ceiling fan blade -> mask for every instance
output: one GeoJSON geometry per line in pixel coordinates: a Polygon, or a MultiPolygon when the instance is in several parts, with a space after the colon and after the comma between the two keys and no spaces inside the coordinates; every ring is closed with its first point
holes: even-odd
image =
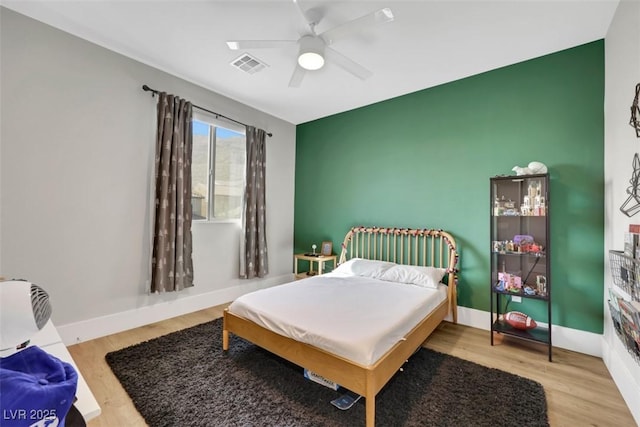
{"type": "Polygon", "coordinates": [[[276,48],[285,47],[297,44],[297,40],[230,40],[226,42],[228,46],[231,50],[249,49],[272,48],[276,48]]]}
{"type": "Polygon", "coordinates": [[[315,28],[317,21],[319,17],[316,12],[312,11],[308,13],[303,10],[300,4],[299,0],[292,0],[304,21],[308,29],[312,35],[316,35],[315,28]]]}
{"type": "Polygon", "coordinates": [[[355,76],[362,80],[365,80],[373,75],[371,71],[333,49],[326,47],[325,54],[328,60],[334,63],[355,76]]]}
{"type": "Polygon", "coordinates": [[[296,88],[300,86],[303,79],[306,73],[306,70],[299,65],[297,63],[296,66],[289,83],[289,87],[293,87],[296,88]]]}
{"type": "Polygon", "coordinates": [[[327,44],[331,44],[339,40],[349,36],[368,26],[389,22],[394,20],[394,16],[390,8],[384,8],[379,10],[339,25],[320,34],[319,36],[323,38],[327,44]]]}

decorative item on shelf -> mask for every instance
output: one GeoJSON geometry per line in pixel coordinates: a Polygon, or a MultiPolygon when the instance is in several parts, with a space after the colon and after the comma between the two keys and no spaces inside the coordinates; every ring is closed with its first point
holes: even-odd
{"type": "Polygon", "coordinates": [[[498,272],[498,283],[496,286],[496,291],[516,293],[517,294],[522,293],[522,278],[515,274],[503,272],[498,272]]]}
{"type": "Polygon", "coordinates": [[[516,175],[520,176],[521,175],[528,175],[532,173],[528,167],[524,167],[514,166],[512,169],[512,171],[516,172],[516,175]]]}
{"type": "Polygon", "coordinates": [[[631,117],[629,123],[635,130],[637,138],[640,138],[640,109],[639,105],[640,91],[640,83],[638,83],[635,88],[635,96],[631,108],[631,117]]]}
{"type": "Polygon", "coordinates": [[[536,278],[537,293],[542,296],[546,296],[547,292],[547,281],[546,276],[542,275],[537,275],[536,278]]]}
{"type": "Polygon", "coordinates": [[[517,244],[518,252],[526,252],[526,250],[524,250],[526,246],[527,245],[534,244],[534,240],[533,236],[527,235],[515,235],[513,241],[516,246],[517,244]]]}
{"type": "Polygon", "coordinates": [[[536,194],[534,198],[533,211],[533,216],[544,216],[545,202],[545,198],[541,194],[541,187],[539,181],[538,184],[536,188],[536,194]]]}
{"type": "Polygon", "coordinates": [[[526,235],[515,235],[513,240],[496,241],[492,241],[492,251],[497,253],[532,254],[539,256],[544,256],[544,248],[542,245],[535,242],[532,236],[526,235]]]}
{"type": "Polygon", "coordinates": [[[516,203],[510,199],[504,202],[504,213],[502,213],[506,216],[516,216],[519,214],[517,209],[516,208],[516,203]]]}
{"type": "Polygon", "coordinates": [[[521,251],[522,253],[533,254],[540,256],[544,255],[544,249],[541,245],[536,243],[537,242],[533,242],[531,243],[527,243],[522,245],[521,247],[521,251]]]}
{"type": "Polygon", "coordinates": [[[536,328],[537,324],[535,320],[531,317],[521,312],[515,311],[504,313],[503,318],[504,322],[516,329],[524,330],[528,330],[536,328]]]}
{"type": "Polygon", "coordinates": [[[521,206],[521,215],[524,216],[530,216],[532,213],[532,206],[530,197],[526,194],[523,199],[523,202],[521,206]]]}
{"type": "Polygon", "coordinates": [[[548,169],[546,165],[544,163],[536,161],[533,161],[529,163],[528,167],[532,174],[543,174],[547,173],[548,169]]]}
{"type": "Polygon", "coordinates": [[[324,256],[328,256],[332,255],[332,242],[328,241],[323,241],[321,247],[321,255],[324,256]]]}
{"type": "Polygon", "coordinates": [[[494,213],[493,211],[494,216],[499,216],[503,214],[504,210],[504,206],[503,201],[502,201],[496,196],[495,200],[494,201],[494,213]]]}
{"type": "Polygon", "coordinates": [[[524,216],[544,216],[546,213],[546,202],[544,197],[542,194],[542,186],[540,181],[532,181],[527,188],[527,194],[523,196],[523,201],[520,214],[524,216]]]}
{"type": "Polygon", "coordinates": [[[547,166],[539,161],[534,161],[529,163],[526,167],[515,166],[511,169],[519,176],[522,175],[539,174],[543,174],[547,173],[547,166]]]}
{"type": "Polygon", "coordinates": [[[497,196],[494,201],[494,216],[515,216],[520,215],[516,207],[516,202],[510,199],[505,200],[503,195],[499,200],[497,196]]]}
{"type": "Polygon", "coordinates": [[[320,255],[316,253],[317,244],[312,244],[312,252],[310,253],[306,253],[303,255],[307,256],[311,256],[316,257],[320,255]]]}
{"type": "Polygon", "coordinates": [[[620,211],[629,217],[637,214],[640,210],[640,159],[637,152],[633,157],[632,166],[633,170],[631,179],[629,181],[631,185],[627,189],[626,191],[629,196],[620,207],[620,211]]]}

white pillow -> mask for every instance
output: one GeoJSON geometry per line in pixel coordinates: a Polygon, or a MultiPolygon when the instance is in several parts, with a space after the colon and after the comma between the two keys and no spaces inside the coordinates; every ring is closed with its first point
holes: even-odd
{"type": "Polygon", "coordinates": [[[378,279],[382,280],[400,283],[412,284],[424,287],[436,289],[444,276],[446,269],[433,267],[427,267],[404,265],[395,265],[385,271],[378,279]]]}
{"type": "Polygon", "coordinates": [[[397,264],[390,262],[357,258],[353,258],[338,266],[333,272],[349,276],[360,276],[365,277],[378,278],[386,271],[397,264]]]}

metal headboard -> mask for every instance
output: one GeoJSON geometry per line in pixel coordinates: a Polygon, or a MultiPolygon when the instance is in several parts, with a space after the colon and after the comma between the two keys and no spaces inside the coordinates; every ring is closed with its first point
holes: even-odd
{"type": "Polygon", "coordinates": [[[456,245],[454,237],[449,233],[441,230],[425,229],[391,228],[373,227],[353,227],[346,235],[342,247],[339,263],[355,257],[387,261],[402,264],[430,266],[455,269],[456,263],[456,245]]]}

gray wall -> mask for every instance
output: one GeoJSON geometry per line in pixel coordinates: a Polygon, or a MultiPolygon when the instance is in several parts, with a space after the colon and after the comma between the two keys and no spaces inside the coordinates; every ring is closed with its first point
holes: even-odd
{"type": "Polygon", "coordinates": [[[14,278],[24,278],[42,286],[52,296],[55,324],[62,325],[142,308],[161,307],[168,313],[182,299],[201,301],[204,294],[213,304],[224,289],[258,287],[290,275],[292,269],[295,126],[291,124],[3,8],[1,12],[1,55],[0,236],[0,274],[14,278]],[[193,225],[195,286],[177,294],[147,295],[151,213],[149,207],[155,138],[156,99],[140,89],[145,83],[154,88],[176,94],[220,113],[273,132],[267,150],[268,247],[270,252],[270,280],[246,282],[238,279],[239,225],[235,223],[197,223],[193,225]]]}
{"type": "MultiPolygon", "coordinates": [[[[629,219],[618,210],[627,198],[626,192],[632,172],[632,160],[635,153],[640,153],[640,139],[635,136],[634,128],[629,127],[630,109],[634,96],[636,84],[640,83],[640,1],[621,0],[605,39],[605,222],[605,245],[606,255],[610,249],[622,250],[624,241],[624,234],[630,223],[640,223],[640,214],[629,219]]],[[[605,273],[605,316],[603,358],[636,420],[640,425],[640,364],[629,355],[614,332],[607,304],[608,297],[607,288],[613,286],[607,258],[605,273]]]]}

